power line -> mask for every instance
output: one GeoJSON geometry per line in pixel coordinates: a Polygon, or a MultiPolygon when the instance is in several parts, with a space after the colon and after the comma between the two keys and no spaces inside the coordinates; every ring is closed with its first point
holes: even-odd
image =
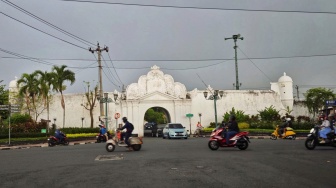
{"type": "MultiPolygon", "coordinates": [[[[164,59],[166,60],[160,59],[128,59],[130,60],[122,59],[107,60],[105,61],[125,62],[150,62],[154,61],[161,62],[168,62],[172,61],[181,62],[179,61],[192,62],[211,61],[221,61],[226,60],[226,61],[230,60],[234,60],[234,58],[216,58],[212,59],[210,58],[208,59],[164,59]]],[[[261,60],[278,59],[282,59],[301,58],[320,57],[336,56],[336,54],[316,54],[312,55],[306,55],[288,56],[284,56],[264,57],[258,57],[242,58],[238,58],[238,60],[261,60]]],[[[95,61],[97,60],[89,59],[78,59],[74,58],[66,59],[59,58],[61,59],[53,58],[37,58],[43,60],[48,60],[53,61],[51,60],[60,61],[64,60],[73,61],[95,61]]],[[[9,57],[3,57],[1,58],[16,59],[23,59],[25,58],[9,57]]]]}
{"type": "MultiPolygon", "coordinates": [[[[272,81],[259,67],[250,59],[249,59],[252,64],[260,71],[271,81],[272,81]]],[[[248,58],[248,56],[241,50],[242,49],[238,47],[239,50],[248,58]]]]}
{"type": "Polygon", "coordinates": [[[33,14],[26,10],[11,2],[7,0],[1,0],[1,1],[18,10],[35,19],[55,29],[80,42],[86,45],[90,46],[90,44],[94,44],[77,36],[66,31],[58,27],[43,19],[33,14]]]}
{"type": "Polygon", "coordinates": [[[119,76],[117,71],[116,70],[113,62],[109,54],[110,53],[107,53],[110,60],[113,68],[121,84],[124,85],[121,80],[119,76]]]}
{"type": "Polygon", "coordinates": [[[32,28],[45,34],[57,39],[72,45],[82,49],[87,50],[87,48],[85,48],[70,42],[55,36],[43,31],[23,22],[8,15],[2,12],[0,12],[1,14],[5,15],[5,16],[10,18],[18,22],[20,22],[20,23],[32,28]]]}
{"type": "Polygon", "coordinates": [[[233,8],[224,8],[206,7],[186,6],[163,5],[146,4],[132,3],[119,3],[109,2],[99,1],[79,0],[57,0],[60,1],[73,2],[82,3],[86,3],[103,4],[116,5],[135,6],[149,7],[168,8],[186,9],[190,9],[209,10],[216,10],[235,11],[239,11],[258,12],[266,12],[285,13],[300,13],[319,14],[332,14],[332,15],[336,14],[336,12],[324,11],[310,11],[290,10],[282,10],[262,9],[253,9],[233,8]]]}
{"type": "Polygon", "coordinates": [[[105,60],[103,55],[102,54],[102,58],[104,62],[105,66],[106,65],[105,69],[106,67],[108,72],[112,77],[112,79],[117,80],[115,81],[121,84],[123,83],[118,82],[120,81],[116,79],[118,78],[115,77],[110,69],[110,68],[105,60]]]}

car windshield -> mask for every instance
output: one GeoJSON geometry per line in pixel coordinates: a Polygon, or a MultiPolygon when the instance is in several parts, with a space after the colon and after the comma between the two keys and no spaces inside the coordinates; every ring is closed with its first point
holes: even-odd
{"type": "Polygon", "coordinates": [[[165,124],[159,124],[158,127],[158,129],[162,129],[167,125],[165,124]]]}
{"type": "Polygon", "coordinates": [[[185,128],[180,124],[169,124],[169,128],[173,128],[178,129],[185,128]]]}

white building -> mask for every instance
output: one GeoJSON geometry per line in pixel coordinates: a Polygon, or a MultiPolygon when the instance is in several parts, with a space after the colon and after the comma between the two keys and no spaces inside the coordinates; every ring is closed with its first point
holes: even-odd
{"type": "MultiPolygon", "coordinates": [[[[210,86],[205,90],[201,90],[195,89],[191,91],[187,91],[185,85],[179,82],[175,82],[172,76],[162,72],[155,64],[147,74],[140,77],[137,83],[132,83],[127,87],[125,92],[109,92],[109,97],[113,99],[113,94],[117,93],[119,97],[116,102],[108,103],[108,129],[114,129],[117,124],[121,123],[121,118],[114,120],[114,113],[120,113],[122,117],[126,116],[135,127],[134,133],[138,133],[141,137],[143,134],[144,116],[147,110],[151,108],[159,108],[164,111],[169,122],[175,122],[182,123],[188,130],[191,125],[192,132],[195,130],[197,122],[200,120],[203,126],[208,126],[211,122],[215,122],[214,101],[205,99],[203,92],[208,91],[209,95],[214,91],[210,86]],[[193,114],[190,125],[189,120],[185,115],[189,113],[193,114]],[[202,114],[200,118],[198,114],[202,114]]],[[[241,110],[250,115],[259,114],[257,112],[273,105],[282,114],[286,113],[285,108],[293,109],[293,82],[291,78],[284,73],[277,83],[271,83],[271,90],[223,90],[223,97],[217,100],[216,107],[217,105],[218,122],[222,122],[224,113],[231,111],[233,106],[236,110],[241,110]]],[[[90,120],[89,111],[84,109],[82,105],[85,101],[84,94],[65,94],[66,118],[65,127],[90,127],[90,120]]],[[[54,95],[53,101],[50,105],[50,118],[52,122],[56,119],[56,123],[60,128],[62,124],[63,112],[60,101],[61,95],[54,95]]],[[[95,124],[98,125],[99,109],[99,103],[94,110],[95,124]]],[[[300,108],[300,110],[292,113],[292,115],[300,115],[306,110],[300,108]]],[[[39,118],[46,119],[47,115],[45,111],[39,118]]]]}

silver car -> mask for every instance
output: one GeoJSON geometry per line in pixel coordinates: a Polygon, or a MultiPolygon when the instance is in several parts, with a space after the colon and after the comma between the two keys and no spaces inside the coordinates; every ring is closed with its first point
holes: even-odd
{"type": "Polygon", "coordinates": [[[170,123],[166,125],[163,130],[163,136],[162,134],[163,139],[167,138],[171,139],[172,138],[182,138],[187,139],[188,137],[187,131],[185,127],[181,126],[183,125],[179,123],[170,123]]]}

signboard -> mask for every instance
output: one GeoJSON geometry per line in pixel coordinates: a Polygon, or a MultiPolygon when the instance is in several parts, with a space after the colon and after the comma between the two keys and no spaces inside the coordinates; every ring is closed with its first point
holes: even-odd
{"type": "Polygon", "coordinates": [[[115,113],[114,119],[115,118],[116,119],[120,118],[120,113],[115,113]]]}
{"type": "Polygon", "coordinates": [[[193,117],[193,114],[189,114],[191,113],[187,114],[186,113],[186,117],[190,118],[193,117]]]}
{"type": "Polygon", "coordinates": [[[327,101],[326,102],[326,106],[336,106],[336,100],[329,100],[327,101]]]}
{"type": "Polygon", "coordinates": [[[41,133],[46,133],[46,129],[41,129],[41,133]]]}

